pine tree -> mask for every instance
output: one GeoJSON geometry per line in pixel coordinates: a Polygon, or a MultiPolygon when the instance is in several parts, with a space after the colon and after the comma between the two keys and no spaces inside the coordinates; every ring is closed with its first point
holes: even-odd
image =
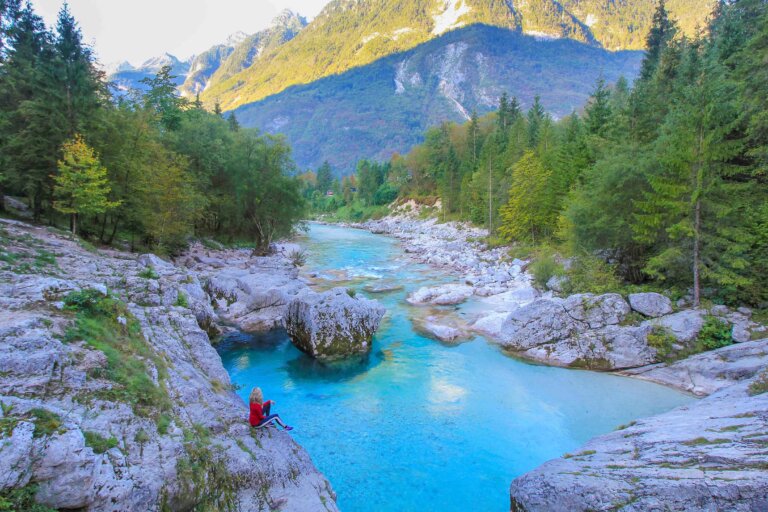
{"type": "Polygon", "coordinates": [[[542,123],[546,115],[546,113],[538,95],[535,95],[534,102],[527,114],[528,126],[528,148],[534,148],[538,145],[539,133],[542,123]]]}
{"type": "Polygon", "coordinates": [[[35,221],[41,219],[46,202],[50,201],[51,182],[50,175],[55,171],[58,151],[65,138],[56,108],[56,80],[53,72],[54,50],[52,39],[41,18],[34,13],[29,3],[18,14],[18,18],[9,30],[6,60],[0,68],[0,122],[3,126],[3,135],[0,139],[0,155],[5,167],[6,185],[18,193],[27,195],[31,199],[35,221]]]}
{"type": "Polygon", "coordinates": [[[651,78],[660,60],[662,53],[670,41],[673,40],[677,32],[677,28],[675,22],[669,18],[669,15],[665,5],[665,0],[659,0],[657,7],[652,20],[652,25],[646,40],[646,54],[641,67],[641,78],[646,80],[651,78]]]}
{"type": "Polygon", "coordinates": [[[735,156],[736,147],[729,139],[731,127],[738,114],[735,89],[723,80],[722,69],[716,63],[703,61],[701,42],[696,41],[686,49],[675,102],[655,146],[655,157],[659,165],[656,171],[648,176],[650,189],[638,204],[633,228],[638,242],[652,244],[655,250],[646,267],[646,273],[657,279],[687,280],[692,284],[694,307],[700,304],[702,282],[737,288],[748,284],[739,270],[745,266],[745,235],[739,218],[742,213],[741,194],[743,187],[730,181],[728,161],[735,156]]]}
{"type": "Polygon", "coordinates": [[[610,105],[611,95],[610,91],[606,85],[604,78],[600,77],[597,82],[594,90],[591,95],[589,102],[585,110],[586,116],[586,125],[589,133],[602,137],[605,136],[611,115],[611,109],[610,105]]]}
{"type": "Polygon", "coordinates": [[[175,83],[175,76],[171,75],[171,66],[163,66],[153,78],[145,78],[140,81],[146,85],[148,89],[144,96],[145,105],[156,112],[160,121],[166,130],[173,131],[180,127],[182,120],[182,112],[187,105],[187,101],[178,96],[175,83]]]}
{"type": "Polygon", "coordinates": [[[102,213],[118,205],[108,200],[110,189],[107,177],[107,171],[100,163],[92,148],[87,145],[80,135],[76,135],[71,141],[66,142],[62,148],[63,158],[59,163],[59,173],[53,177],[55,182],[54,191],[54,208],[59,212],[71,215],[71,228],[73,234],[77,234],[77,221],[79,215],[93,215],[102,213]]]}
{"type": "Polygon", "coordinates": [[[332,170],[330,165],[326,160],[322,165],[317,172],[317,190],[321,192],[321,194],[325,195],[327,191],[331,190],[331,187],[333,179],[332,170]]]}
{"type": "Polygon", "coordinates": [[[231,112],[227,118],[228,125],[231,131],[236,132],[240,130],[240,126],[239,121],[238,121],[234,112],[231,112]]]}
{"type": "Polygon", "coordinates": [[[81,31],[69,10],[68,4],[64,3],[58,15],[56,30],[54,69],[56,80],[56,97],[58,101],[54,109],[62,118],[65,136],[70,139],[77,133],[90,132],[94,127],[97,112],[103,104],[106,93],[103,84],[103,73],[96,69],[91,49],[83,44],[81,31]]]}

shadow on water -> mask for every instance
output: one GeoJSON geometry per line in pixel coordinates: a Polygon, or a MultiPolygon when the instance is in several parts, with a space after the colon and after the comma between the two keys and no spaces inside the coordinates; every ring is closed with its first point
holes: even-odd
{"type": "Polygon", "coordinates": [[[283,368],[287,375],[295,381],[322,381],[330,383],[339,383],[352,380],[374,368],[386,360],[386,354],[381,350],[376,352],[335,362],[320,362],[298,350],[292,345],[285,329],[276,329],[271,331],[260,333],[248,333],[236,331],[225,334],[221,337],[216,346],[219,353],[226,352],[246,352],[254,355],[286,352],[289,357],[283,364],[283,368]]]}

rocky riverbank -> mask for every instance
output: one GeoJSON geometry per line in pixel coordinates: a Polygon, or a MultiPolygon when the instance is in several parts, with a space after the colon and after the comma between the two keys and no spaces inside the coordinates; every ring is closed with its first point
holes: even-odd
{"type": "Polygon", "coordinates": [[[210,251],[198,246],[174,264],[151,255],[140,256],[85,247],[60,232],[6,220],[0,221],[0,401],[0,493],[35,491],[37,501],[52,508],[107,511],[210,508],[220,510],[335,510],[335,496],[327,480],[316,470],[307,454],[288,434],[271,429],[254,431],[247,425],[248,408],[236,394],[208,335],[231,323],[247,328],[272,326],[280,322],[287,300],[304,286],[285,257],[253,258],[245,251],[210,251]]]}
{"type": "MultiPolygon", "coordinates": [[[[397,238],[416,260],[450,270],[457,276],[457,283],[421,290],[411,295],[408,302],[433,306],[460,304],[471,297],[480,302],[480,312],[464,329],[475,331],[498,343],[517,356],[549,365],[606,370],[667,385],[705,398],[689,406],[621,427],[616,432],[594,439],[575,452],[549,462],[512,482],[510,493],[512,511],[569,510],[760,510],[768,508],[768,394],[755,394],[754,381],[765,378],[768,361],[768,340],[756,340],[767,328],[753,321],[750,309],[715,306],[710,309],[676,309],[667,297],[649,292],[623,297],[619,294],[558,296],[553,290],[543,293],[534,289],[524,270],[527,262],[507,260],[504,249],[487,249],[479,240],[485,232],[456,223],[438,224],[433,220],[422,221],[402,214],[357,226],[397,238]],[[700,349],[697,344],[705,324],[729,335],[732,345],[686,357],[687,353],[700,349]],[[663,363],[676,355],[682,360],[663,363]]],[[[444,317],[435,321],[430,317],[422,330],[441,340],[457,339],[461,333],[444,317]]]]}

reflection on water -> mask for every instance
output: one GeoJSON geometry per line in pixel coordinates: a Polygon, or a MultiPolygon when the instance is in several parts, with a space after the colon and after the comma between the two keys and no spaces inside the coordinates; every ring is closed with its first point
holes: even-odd
{"type": "MultiPolygon", "coordinates": [[[[345,279],[364,296],[364,286],[395,282],[405,289],[385,294],[369,294],[388,307],[387,317],[374,340],[373,352],[367,357],[330,365],[319,364],[292,346],[283,330],[259,336],[229,335],[217,346],[225,365],[245,400],[252,386],[262,386],[267,398],[276,400],[276,412],[297,428],[292,433],[334,485],[342,511],[497,511],[509,510],[508,487],[512,479],[547,460],[573,450],[588,439],[637,418],[673,408],[692,400],[680,393],[648,383],[608,375],[530,365],[506,356],[495,346],[481,339],[455,346],[442,345],[414,333],[410,316],[419,310],[404,303],[408,293],[421,286],[456,280],[406,259],[394,240],[356,230],[313,225],[305,242],[310,257],[307,268],[332,278],[345,279]]],[[[467,315],[477,304],[460,309],[467,315]]]]}

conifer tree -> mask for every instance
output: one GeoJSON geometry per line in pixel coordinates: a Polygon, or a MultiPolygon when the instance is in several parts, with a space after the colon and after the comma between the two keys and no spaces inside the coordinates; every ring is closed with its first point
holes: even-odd
{"type": "Polygon", "coordinates": [[[641,68],[641,78],[647,80],[653,75],[660,60],[662,54],[667,45],[675,36],[677,32],[676,24],[669,18],[669,14],[665,5],[665,0],[659,0],[657,7],[652,20],[652,25],[646,40],[646,55],[641,68]]]}
{"type": "Polygon", "coordinates": [[[546,115],[546,113],[538,95],[536,95],[533,103],[527,114],[528,126],[528,148],[535,148],[538,144],[539,134],[543,120],[546,115]]]}

